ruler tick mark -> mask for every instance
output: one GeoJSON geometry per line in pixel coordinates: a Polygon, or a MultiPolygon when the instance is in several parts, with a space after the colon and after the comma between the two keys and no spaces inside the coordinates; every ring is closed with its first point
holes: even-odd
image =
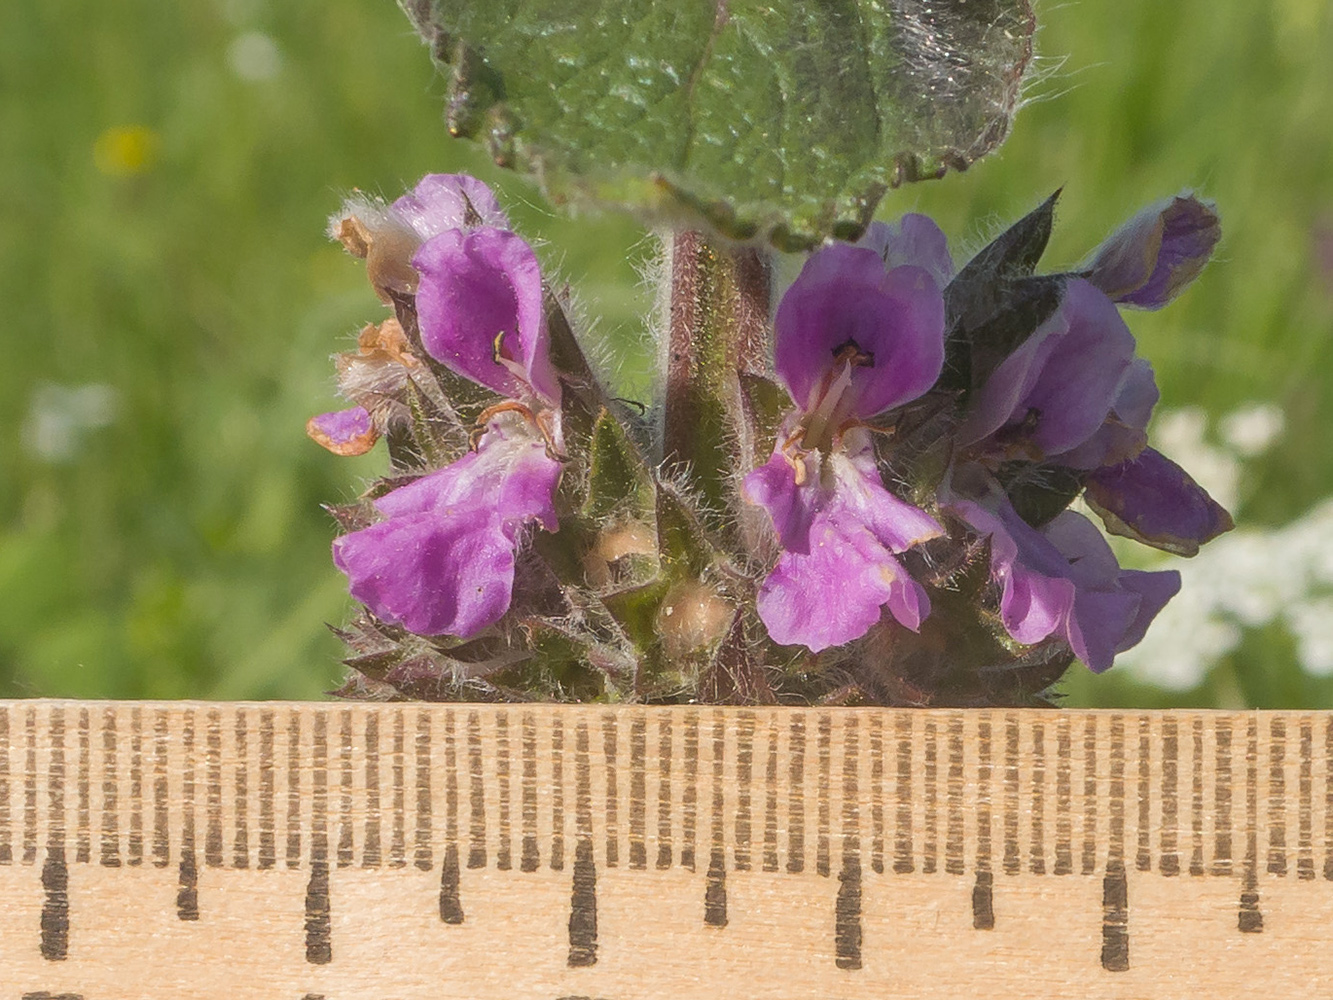
{"type": "Polygon", "coordinates": [[[1215,784],[1214,801],[1215,831],[1213,875],[1226,875],[1231,873],[1233,844],[1232,831],[1232,736],[1229,719],[1218,719],[1215,730],[1215,784]]]}
{"type": "Polygon", "coordinates": [[[885,837],[884,832],[884,760],[883,717],[877,713],[871,717],[869,743],[871,766],[871,869],[877,874],[882,874],[884,870],[885,837]]]}
{"type": "Polygon", "coordinates": [[[154,742],[154,776],[153,865],[161,869],[169,864],[170,845],[168,763],[169,719],[166,710],[158,710],[155,715],[153,736],[154,742]]]}
{"type": "Polygon", "coordinates": [[[520,863],[520,870],[524,872],[536,872],[540,863],[537,832],[538,815],[537,792],[537,740],[535,719],[531,713],[525,713],[522,719],[522,786],[521,801],[523,830],[520,863]]]}
{"type": "Polygon", "coordinates": [[[10,733],[10,717],[8,708],[0,707],[0,865],[10,865],[13,859],[10,799],[10,780],[9,764],[11,748],[10,733]]]}
{"type": "Polygon", "coordinates": [[[805,820],[803,795],[804,787],[805,723],[803,714],[795,714],[792,718],[789,735],[788,837],[787,871],[794,874],[802,872],[804,867],[804,826],[805,820]]]}
{"type": "Polygon", "coordinates": [[[933,874],[937,869],[937,830],[938,822],[937,805],[938,751],[937,732],[936,721],[932,718],[926,720],[924,727],[924,759],[923,763],[924,793],[923,799],[924,809],[924,830],[921,871],[925,874],[933,874]]]}
{"type": "Polygon", "coordinates": [[[300,831],[301,813],[301,763],[301,715],[293,710],[288,716],[287,737],[287,807],[286,824],[287,828],[286,845],[286,868],[298,868],[301,860],[301,835],[300,831]]]}
{"type": "Polygon", "coordinates": [[[211,709],[206,716],[206,818],[205,862],[210,868],[223,866],[222,839],[222,761],[220,712],[211,709]]]}
{"type": "Polygon", "coordinates": [[[993,905],[993,873],[988,870],[977,870],[972,895],[973,927],[977,930],[994,930],[995,920],[993,905]]]}
{"type": "Polygon", "coordinates": [[[40,915],[40,954],[48,961],[64,961],[68,956],[69,918],[68,873],[65,849],[65,806],[64,802],[65,756],[64,748],[65,724],[63,708],[53,708],[50,716],[49,733],[51,743],[48,779],[48,830],[46,855],[41,874],[44,899],[40,915]]]}
{"type": "Polygon", "coordinates": [[[127,849],[127,865],[138,867],[142,864],[144,850],[143,837],[143,750],[142,709],[135,705],[131,710],[130,788],[129,792],[131,813],[127,849]]]}
{"type": "Polygon", "coordinates": [[[91,858],[91,781],[90,777],[91,761],[90,713],[86,708],[80,710],[78,721],[78,740],[79,746],[77,788],[77,803],[75,863],[89,863],[91,858]]]}
{"type": "Polygon", "coordinates": [[[177,898],[177,916],[180,921],[197,921],[199,917],[197,878],[198,878],[195,837],[195,720],[193,711],[187,710],[182,720],[181,735],[183,756],[182,793],[182,826],[177,898]]]}
{"type": "Polygon", "coordinates": [[[328,711],[315,712],[313,721],[312,798],[310,871],[305,900],[305,927],[306,961],[311,964],[327,964],[332,960],[328,849],[328,711]]]}
{"type": "Polygon", "coordinates": [[[896,829],[894,872],[901,874],[909,873],[914,870],[911,797],[912,777],[912,738],[913,716],[905,711],[896,715],[895,734],[897,738],[896,829]]]}
{"type": "Polygon", "coordinates": [[[1311,719],[1300,720],[1298,790],[1297,874],[1301,880],[1313,880],[1315,876],[1313,852],[1313,806],[1312,802],[1313,788],[1313,729],[1311,719]]]}
{"type": "MultiPolygon", "coordinates": [[[[431,715],[424,709],[418,712],[414,743],[415,751],[415,785],[416,793],[414,863],[419,871],[430,871],[433,866],[431,842],[432,836],[432,788],[431,715]]],[[[482,824],[482,842],[484,845],[484,816],[476,817],[482,824]]],[[[447,774],[452,775],[454,769],[449,769],[447,774]]],[[[482,861],[484,865],[484,846],[482,861]]]]}
{"type": "Polygon", "coordinates": [[[1069,715],[1062,715],[1057,722],[1056,751],[1056,830],[1055,859],[1053,869],[1054,875],[1067,875],[1073,872],[1072,845],[1072,820],[1071,816],[1072,786],[1071,768],[1072,764],[1071,728],[1069,715]]]}
{"type": "Polygon", "coordinates": [[[633,870],[644,870],[647,866],[646,841],[646,720],[640,716],[631,720],[630,735],[629,867],[633,870]]]}
{"type": "Polygon", "coordinates": [[[393,712],[393,728],[391,762],[392,800],[391,804],[392,828],[389,852],[389,867],[395,869],[406,868],[406,845],[405,841],[406,803],[405,776],[406,772],[405,749],[405,729],[404,710],[398,709],[393,712]]]}
{"type": "Polygon", "coordinates": [[[684,785],[682,795],[682,842],[680,852],[680,865],[693,873],[696,865],[697,784],[699,757],[699,719],[697,711],[690,711],[686,717],[684,740],[684,785]]]}
{"type": "Polygon", "coordinates": [[[1174,719],[1167,718],[1162,721],[1161,806],[1161,821],[1159,870],[1162,875],[1170,877],[1179,874],[1180,864],[1178,849],[1178,798],[1179,742],[1178,728],[1174,719]]]}
{"type": "Polygon", "coordinates": [[[1097,867],[1097,813],[1098,791],[1097,766],[1097,716],[1084,716],[1083,752],[1084,759],[1083,802],[1084,806],[1083,823],[1083,843],[1081,861],[1081,874],[1088,875],[1094,873],[1097,867]]]}
{"type": "Polygon", "coordinates": [[[989,715],[983,713],[978,721],[977,734],[977,752],[978,756],[977,777],[976,829],[977,833],[976,858],[977,881],[973,896],[974,916],[974,927],[981,929],[992,929],[994,925],[993,910],[991,904],[992,866],[992,794],[991,790],[992,770],[992,723],[989,715]],[[977,907],[983,903],[986,916],[983,923],[978,923],[982,910],[977,907]]]}
{"type": "Polygon", "coordinates": [[[1128,910],[1128,884],[1124,864],[1120,861],[1114,861],[1109,866],[1103,881],[1103,926],[1101,962],[1103,968],[1112,972],[1127,971],[1129,967],[1128,910]]]}
{"type": "Polygon", "coordinates": [[[23,862],[27,866],[35,863],[37,852],[37,807],[38,785],[36,747],[36,708],[29,708],[25,717],[24,799],[23,862]]]}
{"type": "Polygon", "coordinates": [[[1242,884],[1238,915],[1238,929],[1244,933],[1260,933],[1263,928],[1263,918],[1260,910],[1257,878],[1258,856],[1257,838],[1258,810],[1257,802],[1258,790],[1258,739],[1257,720],[1252,716],[1247,720],[1245,789],[1246,813],[1246,854],[1243,865],[1242,884]]]}
{"type": "Polygon", "coordinates": [[[1031,873],[1040,875],[1046,872],[1044,849],[1045,830],[1044,825],[1046,761],[1044,723],[1034,720],[1031,726],[1032,746],[1031,773],[1031,839],[1029,851],[1029,865],[1031,873]]]}
{"type": "Polygon", "coordinates": [[[605,819],[606,826],[605,839],[605,863],[608,868],[615,868],[619,863],[618,794],[618,736],[616,716],[609,713],[603,716],[603,746],[606,774],[605,819]]]}
{"type": "Polygon", "coordinates": [[[235,811],[235,825],[233,839],[233,867],[240,869],[248,868],[249,862],[249,842],[247,820],[248,790],[248,743],[247,722],[244,710],[238,708],[235,715],[234,732],[236,761],[234,805],[235,811]]]}
{"type": "Polygon", "coordinates": [[[1137,794],[1138,809],[1136,869],[1140,871],[1150,871],[1152,867],[1150,810],[1151,800],[1149,792],[1151,777],[1150,717],[1140,716],[1138,720],[1139,738],[1137,794]]]}
{"type": "Polygon", "coordinates": [[[656,860],[656,869],[661,870],[669,869],[672,865],[672,826],[671,821],[672,789],[671,782],[673,739],[671,720],[670,715],[663,715],[659,720],[658,787],[658,852],[656,860]]]}
{"type": "Polygon", "coordinates": [[[1280,876],[1287,875],[1286,838],[1286,797],[1285,766],[1286,726],[1285,721],[1275,717],[1271,722],[1268,743],[1270,768],[1269,773],[1268,822],[1269,828],[1267,866],[1268,873],[1280,876]]]}
{"type": "Polygon", "coordinates": [[[728,922],[725,860],[724,795],[724,775],[726,728],[724,717],[720,713],[715,715],[712,740],[711,841],[710,858],[706,876],[704,921],[707,926],[724,927],[728,922]]]}
{"type": "Polygon", "coordinates": [[[762,868],[767,872],[776,872],[779,867],[778,844],[778,745],[779,735],[778,720],[776,716],[771,716],[769,722],[767,737],[767,752],[765,772],[764,844],[762,868]]]}
{"type": "Polygon", "coordinates": [[[947,820],[945,850],[945,869],[948,874],[961,875],[965,873],[964,844],[964,815],[963,810],[964,788],[964,769],[963,716],[959,713],[953,713],[948,722],[948,765],[946,790],[947,800],[947,820]]]}
{"type": "Polygon", "coordinates": [[[576,728],[575,769],[576,790],[575,801],[576,841],[571,894],[571,906],[568,924],[569,948],[567,963],[570,967],[588,967],[596,964],[597,934],[596,872],[593,852],[592,831],[591,770],[588,727],[586,721],[580,720],[576,728]]]}
{"type": "Polygon", "coordinates": [[[338,839],[336,853],[337,868],[350,867],[354,861],[354,841],[352,807],[353,803],[352,793],[354,780],[353,765],[353,719],[351,710],[343,710],[339,715],[339,785],[340,789],[339,806],[338,839]]]}
{"type": "Polygon", "coordinates": [[[1192,724],[1193,759],[1192,764],[1192,793],[1191,800],[1192,822],[1192,842],[1193,846],[1190,867],[1190,875],[1197,876],[1205,874],[1204,853],[1204,782],[1203,762],[1205,753],[1203,719],[1196,717],[1192,724]]]}
{"type": "Polygon", "coordinates": [[[858,796],[859,734],[856,715],[847,716],[844,735],[842,816],[841,821],[843,837],[841,870],[839,874],[839,887],[835,903],[835,963],[839,969],[854,970],[862,968],[862,890],[858,796]]]}
{"type": "Polygon", "coordinates": [[[554,871],[564,870],[564,838],[565,822],[564,799],[564,730],[562,720],[557,717],[552,719],[551,747],[552,769],[552,794],[551,817],[552,830],[550,852],[550,868],[554,871]]]}
{"type": "Polygon", "coordinates": [[[512,866],[511,846],[510,785],[511,762],[508,717],[508,710],[500,709],[496,714],[495,746],[496,772],[498,799],[498,845],[496,853],[496,869],[502,871],[510,870],[512,866]]]}
{"type": "Polygon", "coordinates": [[[1008,715],[1005,724],[1004,803],[1003,812],[1003,834],[1004,838],[1003,861],[1003,870],[1006,875],[1018,875],[1022,869],[1019,842],[1020,742],[1020,729],[1017,716],[1008,715]]]}
{"type": "Polygon", "coordinates": [[[751,807],[751,788],[754,739],[756,724],[754,714],[750,712],[742,712],[738,720],[737,761],[737,804],[735,822],[735,841],[733,845],[733,860],[735,871],[747,871],[752,866],[750,857],[752,824],[751,807]]]}
{"type": "Polygon", "coordinates": [[[364,729],[365,779],[365,813],[362,868],[378,868],[382,861],[381,827],[382,819],[381,811],[379,729],[379,714],[372,712],[366,715],[364,729]]]}
{"type": "Polygon", "coordinates": [[[259,870],[270,870],[276,866],[275,791],[274,745],[275,737],[275,715],[271,710],[265,710],[260,713],[259,784],[259,823],[260,831],[258,864],[259,870]]]}

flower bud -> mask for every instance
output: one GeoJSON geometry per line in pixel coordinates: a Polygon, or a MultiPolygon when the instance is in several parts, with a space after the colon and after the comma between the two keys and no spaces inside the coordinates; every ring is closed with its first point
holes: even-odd
{"type": "Polygon", "coordinates": [[[1083,267],[1087,278],[1113,300],[1123,305],[1152,310],[1160,308],[1173,299],[1196,278],[1209,259],[1220,236],[1219,219],[1212,205],[1187,194],[1149,206],[1129,220],[1095,251],[1089,263],[1083,267]]]}
{"type": "Polygon", "coordinates": [[[724,637],[729,628],[735,613],[735,606],[714,588],[695,580],[678,583],[668,591],[659,608],[656,625],[667,658],[674,659],[701,649],[712,647],[724,637]]]}

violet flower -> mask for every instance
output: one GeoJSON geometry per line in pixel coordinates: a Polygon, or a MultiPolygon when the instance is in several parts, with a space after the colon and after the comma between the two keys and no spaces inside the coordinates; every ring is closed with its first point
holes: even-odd
{"type": "Polygon", "coordinates": [[[991,577],[1001,586],[1000,617],[1007,632],[1017,641],[1028,645],[1055,636],[1066,642],[1080,660],[1096,673],[1111,667],[1115,655],[1139,643],[1154,617],[1180,588],[1180,574],[1175,571],[1147,572],[1121,569],[1101,532],[1085,516],[1066,510],[1040,529],[1031,527],[1019,516],[997,485],[992,482],[979,499],[948,496],[943,505],[990,542],[991,577]]]}
{"type": "Polygon", "coordinates": [[[1188,193],[1148,206],[1123,225],[1095,251],[1082,269],[1090,281],[1118,303],[1131,307],[1154,310],[1160,308],[1176,297],[1203,269],[1220,237],[1220,224],[1214,206],[1188,193]]]}
{"type": "Polygon", "coordinates": [[[1159,394],[1149,363],[1134,356],[1135,341],[1114,303],[1088,280],[1070,278],[1060,307],[1021,346],[1005,359],[975,395],[955,441],[967,457],[992,467],[1015,457],[1084,471],[1088,479],[1090,500],[1110,530],[1172,552],[1193,555],[1201,544],[1234,526],[1228,513],[1177,465],[1154,452],[1148,457],[1146,428],[1159,394]]]}
{"type": "Polygon", "coordinates": [[[349,577],[351,593],[381,618],[423,635],[448,634],[468,639],[499,620],[510,606],[520,533],[532,520],[551,532],[558,528],[553,499],[561,474],[560,386],[550,360],[539,265],[531,248],[514,233],[482,224],[469,229],[444,227],[443,221],[469,222],[456,211],[458,190],[466,191],[468,203],[485,202],[475,186],[423,183],[414,191],[413,226],[424,232],[440,229],[422,243],[410,261],[418,278],[416,301],[422,346],[441,364],[504,397],[480,416],[474,448],[459,460],[373,502],[384,520],[334,541],[333,561],[349,577]],[[442,210],[431,216],[432,203],[442,210]]]}
{"type": "MultiPolygon", "coordinates": [[[[784,422],[769,461],[745,477],[743,495],[771,515],[782,552],[759,589],[756,608],[775,643],[804,645],[814,652],[861,637],[879,620],[883,606],[899,622],[914,631],[929,612],[929,597],[894,556],[944,531],[932,517],[886,490],[876,466],[873,443],[866,420],[921,396],[936,382],[943,364],[944,303],[938,281],[927,268],[909,265],[885,267],[905,247],[902,229],[875,229],[878,246],[833,245],[813,253],[781,301],[775,317],[775,369],[797,406],[784,422]]],[[[913,221],[912,238],[927,238],[913,221]]]]}

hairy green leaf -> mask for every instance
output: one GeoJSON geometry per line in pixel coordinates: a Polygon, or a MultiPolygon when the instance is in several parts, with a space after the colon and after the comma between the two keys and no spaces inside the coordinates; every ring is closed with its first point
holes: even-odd
{"type": "Polygon", "coordinates": [[[714,226],[732,239],[765,235],[783,250],[808,247],[826,235],[855,238],[887,188],[967,166],[1003,141],[1019,102],[1022,78],[1031,58],[1035,21],[1029,0],[827,0],[820,4],[776,0],[399,0],[449,80],[445,117],[451,133],[484,142],[497,162],[537,174],[554,200],[590,199],[714,226]]]}

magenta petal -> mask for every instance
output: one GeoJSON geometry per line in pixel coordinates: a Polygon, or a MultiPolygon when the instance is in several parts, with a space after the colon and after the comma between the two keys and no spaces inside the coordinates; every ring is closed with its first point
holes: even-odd
{"type": "Polygon", "coordinates": [[[539,264],[530,246],[515,234],[495,228],[479,228],[468,231],[449,230],[425,242],[411,261],[421,277],[416,300],[423,346],[433,357],[456,372],[509,398],[524,399],[533,390],[550,405],[560,400],[559,384],[550,361],[539,264]],[[496,359],[498,337],[500,353],[509,365],[496,359]]]}
{"type": "Polygon", "coordinates": [[[942,289],[954,276],[954,264],[949,250],[946,236],[930,217],[917,213],[908,213],[893,223],[873,222],[856,245],[876,250],[888,270],[901,266],[917,266],[925,269],[942,289]]]}
{"type": "Polygon", "coordinates": [[[841,243],[814,252],[780,302],[775,319],[775,369],[799,406],[811,410],[814,394],[833,367],[836,353],[850,341],[874,363],[851,369],[848,416],[868,418],[924,394],[936,381],[943,365],[944,304],[940,288],[924,268],[902,267],[886,270],[878,252],[841,243]]]}
{"type": "Polygon", "coordinates": [[[326,413],[310,418],[306,426],[307,435],[323,447],[335,454],[346,457],[364,454],[372,448],[379,436],[368,411],[359,406],[343,410],[326,413]]]}
{"type": "Polygon", "coordinates": [[[507,438],[504,428],[496,421],[473,453],[375,502],[385,521],[334,540],[333,562],[349,577],[351,593],[382,619],[423,635],[448,634],[468,639],[499,619],[509,607],[513,584],[515,553],[521,528],[532,519],[551,531],[558,527],[552,499],[561,474],[561,464],[548,456],[541,436],[518,432],[507,438]]]}
{"type": "Polygon", "coordinates": [[[469,224],[509,229],[509,222],[490,188],[479,179],[463,174],[428,174],[421,179],[412,191],[397,199],[391,206],[396,215],[410,226],[423,241],[449,230],[466,228],[469,224]]]}
{"type": "Polygon", "coordinates": [[[1178,465],[1152,448],[1145,448],[1134,460],[1096,470],[1088,479],[1085,495],[1089,503],[1102,517],[1109,531],[1173,553],[1190,556],[1197,553],[1201,545],[1234,527],[1230,514],[1219,504],[1178,465]]]}
{"type": "Polygon", "coordinates": [[[1220,237],[1220,223],[1214,206],[1187,194],[1150,205],[1127,222],[1098,249],[1086,269],[1090,280],[1117,302],[1138,308],[1158,309],[1177,296],[1202,271],[1220,237]]]}
{"type": "Polygon", "coordinates": [[[745,479],[744,496],[769,511],[784,551],[758,592],[758,613],[776,643],[805,645],[814,652],[861,637],[878,621],[883,606],[906,627],[916,629],[930,608],[924,591],[892,555],[943,532],[939,525],[925,513],[890,494],[879,482],[868,441],[852,436],[853,456],[837,450],[822,460],[830,464],[821,476],[817,452],[801,458],[807,465],[805,482],[797,487],[793,468],[780,452],[745,479]]]}

